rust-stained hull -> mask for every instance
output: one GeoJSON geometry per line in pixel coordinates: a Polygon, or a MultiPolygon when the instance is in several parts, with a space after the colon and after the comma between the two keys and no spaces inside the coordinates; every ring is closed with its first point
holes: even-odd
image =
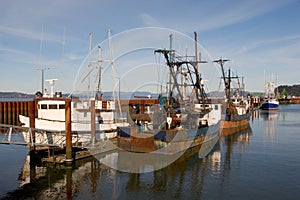
{"type": "Polygon", "coordinates": [[[244,118],[239,120],[231,121],[222,120],[220,125],[221,135],[226,135],[233,134],[237,132],[239,132],[248,128],[249,127],[250,113],[244,118]]]}
{"type": "Polygon", "coordinates": [[[155,130],[151,132],[147,132],[139,133],[136,128],[130,128],[131,133],[125,137],[119,136],[118,139],[118,147],[123,150],[131,152],[144,153],[150,152],[156,154],[171,155],[179,153],[191,148],[197,147],[201,147],[202,144],[216,138],[220,136],[220,123],[217,124],[210,127],[207,127],[196,130],[186,130],[182,129],[178,130],[169,130],[165,131],[155,130]]]}

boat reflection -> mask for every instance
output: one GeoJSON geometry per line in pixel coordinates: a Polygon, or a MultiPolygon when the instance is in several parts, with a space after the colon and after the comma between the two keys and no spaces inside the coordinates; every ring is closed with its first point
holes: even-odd
{"type": "Polygon", "coordinates": [[[249,146],[250,142],[250,138],[252,134],[252,130],[250,125],[247,127],[248,128],[234,134],[227,135],[220,138],[220,146],[222,150],[222,162],[223,166],[221,167],[223,170],[222,174],[223,172],[222,178],[223,176],[223,183],[225,180],[225,178],[229,176],[231,168],[232,168],[231,164],[233,159],[237,159],[239,160],[235,163],[240,163],[241,157],[241,155],[244,151],[247,146],[249,146]],[[234,153],[238,154],[239,156],[232,158],[232,157],[234,153]]]}
{"type": "Polygon", "coordinates": [[[265,134],[268,138],[270,140],[274,141],[275,139],[276,133],[277,121],[279,117],[279,111],[277,110],[274,110],[270,111],[261,111],[260,114],[262,116],[264,123],[264,130],[265,134]]]}
{"type": "Polygon", "coordinates": [[[277,120],[279,116],[279,114],[278,110],[272,110],[268,111],[262,110],[261,109],[260,114],[264,120],[268,121],[273,120],[277,120]]]}
{"type": "MultiPolygon", "coordinates": [[[[20,188],[7,194],[3,199],[28,199],[32,198],[39,199],[71,199],[75,197],[78,199],[92,199],[97,197],[97,199],[123,199],[122,197],[129,199],[133,198],[138,199],[146,198],[146,193],[150,199],[161,197],[165,198],[169,197],[178,199],[183,198],[200,199],[205,194],[204,190],[212,181],[212,176],[219,174],[225,178],[230,175],[232,153],[235,151],[242,153],[241,149],[249,144],[252,131],[249,125],[249,129],[230,135],[221,137],[211,151],[203,158],[199,158],[199,149],[188,151],[179,159],[171,163],[162,169],[151,171],[147,173],[128,173],[116,170],[106,166],[103,161],[109,162],[118,165],[122,162],[128,165],[133,164],[134,160],[125,159],[120,152],[115,152],[99,155],[97,158],[93,157],[77,161],[71,167],[63,166],[31,166],[27,159],[25,163],[24,169],[20,175],[21,179],[20,188]],[[198,189],[192,193],[187,193],[187,187],[193,187],[198,189]]],[[[155,168],[149,160],[145,160],[145,164],[139,167],[143,168],[155,168]]],[[[163,161],[156,157],[156,164],[163,161]]]]}

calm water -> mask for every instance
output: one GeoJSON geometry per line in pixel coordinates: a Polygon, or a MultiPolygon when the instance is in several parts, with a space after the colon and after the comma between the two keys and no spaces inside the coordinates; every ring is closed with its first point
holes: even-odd
{"type": "Polygon", "coordinates": [[[0,180],[0,198],[7,199],[252,199],[299,199],[300,193],[300,105],[281,105],[279,111],[267,113],[260,111],[255,112],[253,119],[250,123],[251,129],[229,136],[220,138],[219,142],[208,156],[200,160],[196,154],[183,161],[176,162],[169,166],[155,172],[140,174],[131,174],[110,169],[105,166],[95,159],[89,159],[76,162],[73,167],[68,168],[64,167],[40,167],[30,168],[26,161],[27,147],[1,145],[0,180]]]}

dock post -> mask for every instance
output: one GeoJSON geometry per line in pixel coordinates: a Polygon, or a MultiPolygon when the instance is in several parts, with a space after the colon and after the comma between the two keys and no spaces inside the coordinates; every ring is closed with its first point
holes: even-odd
{"type": "Polygon", "coordinates": [[[95,100],[91,100],[91,102],[89,103],[91,103],[90,107],[91,115],[91,141],[93,146],[95,143],[95,100]]]}
{"type": "Polygon", "coordinates": [[[67,166],[66,169],[66,199],[68,200],[72,200],[72,166],[67,166]]]}
{"type": "Polygon", "coordinates": [[[66,164],[68,164],[72,163],[73,160],[72,155],[72,139],[71,122],[71,101],[70,99],[66,99],[65,102],[65,124],[66,142],[66,164]]]}
{"type": "Polygon", "coordinates": [[[7,108],[7,124],[12,125],[12,102],[7,102],[8,107],[7,108]]]}
{"type": "Polygon", "coordinates": [[[3,102],[0,102],[0,123],[3,124],[4,124],[3,121],[3,102]]]}
{"type": "Polygon", "coordinates": [[[3,124],[7,124],[8,122],[8,113],[7,115],[8,111],[8,104],[9,103],[5,102],[3,104],[3,124]]]}
{"type": "MultiPolygon", "coordinates": [[[[30,128],[35,128],[35,101],[33,100],[28,102],[28,106],[29,114],[28,112],[30,128]]],[[[30,143],[34,145],[30,145],[29,147],[30,162],[30,166],[34,166],[35,160],[35,132],[33,129],[31,133],[32,135],[30,143]]]]}

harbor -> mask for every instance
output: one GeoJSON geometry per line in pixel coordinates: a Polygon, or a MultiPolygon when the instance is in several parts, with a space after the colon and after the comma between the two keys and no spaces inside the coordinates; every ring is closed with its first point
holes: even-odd
{"type": "Polygon", "coordinates": [[[116,152],[112,152],[97,159],[92,157],[76,161],[70,168],[64,165],[58,167],[38,165],[29,167],[27,159],[27,147],[12,145],[1,145],[1,168],[9,168],[10,170],[0,170],[1,199],[55,199],[80,199],[85,198],[122,199],[143,198],[146,193],[150,199],[162,198],[189,199],[271,199],[294,199],[300,195],[299,184],[300,163],[298,158],[299,146],[299,104],[281,105],[278,111],[267,113],[261,110],[255,111],[251,120],[249,129],[227,136],[222,136],[210,154],[205,159],[200,159],[197,154],[187,154],[185,158],[176,162],[165,168],[149,173],[138,174],[134,173],[125,173],[107,167],[100,161],[105,159],[117,162],[123,162],[116,152]],[[198,190],[190,190],[191,184],[198,190]]]}
{"type": "Polygon", "coordinates": [[[280,199],[297,200],[300,195],[300,86],[298,70],[299,60],[300,29],[296,22],[300,15],[300,1],[291,0],[261,1],[153,1],[149,2],[103,1],[17,1],[2,1],[0,23],[0,67],[1,71],[0,94],[0,200],[33,199],[41,200],[60,199],[74,200],[89,199],[137,200],[174,199],[225,200],[280,199]]]}

